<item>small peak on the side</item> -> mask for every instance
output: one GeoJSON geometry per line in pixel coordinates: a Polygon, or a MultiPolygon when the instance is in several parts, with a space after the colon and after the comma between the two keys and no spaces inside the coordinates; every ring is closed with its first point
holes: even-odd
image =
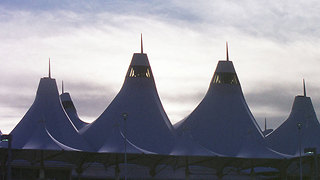
{"type": "Polygon", "coordinates": [[[52,79],[51,78],[51,69],[50,56],[49,59],[49,69],[48,78],[52,79]]]}
{"type": "Polygon", "coordinates": [[[267,120],[265,116],[265,125],[264,129],[266,132],[267,128],[267,120]]]}
{"type": "Polygon", "coordinates": [[[228,41],[226,41],[226,60],[229,61],[229,57],[228,48],[228,41]]]}
{"type": "Polygon", "coordinates": [[[62,79],[62,95],[64,92],[64,83],[62,79]]]}
{"type": "Polygon", "coordinates": [[[303,96],[306,97],[306,92],[305,79],[303,79],[303,96]]]}
{"type": "Polygon", "coordinates": [[[264,136],[265,137],[270,134],[273,130],[274,129],[268,129],[267,126],[267,119],[265,116],[265,124],[264,131],[262,131],[262,132],[264,136]]]}
{"type": "Polygon", "coordinates": [[[143,54],[143,45],[142,32],[141,35],[141,54],[143,54]]]}
{"type": "Polygon", "coordinates": [[[68,101],[72,101],[71,98],[70,94],[67,92],[63,93],[60,95],[61,102],[62,101],[63,102],[68,101]]]}

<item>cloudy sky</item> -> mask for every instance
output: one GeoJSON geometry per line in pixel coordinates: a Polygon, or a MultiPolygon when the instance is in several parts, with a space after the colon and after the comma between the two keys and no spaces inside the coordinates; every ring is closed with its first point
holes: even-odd
{"type": "Polygon", "coordinates": [[[48,59],[51,58],[52,76],[57,80],[60,90],[62,79],[65,84],[65,91],[70,92],[78,112],[83,120],[90,122],[97,118],[109,104],[120,89],[133,53],[140,52],[140,33],[143,33],[144,51],[149,57],[162,103],[173,125],[186,116],[199,104],[206,92],[218,61],[225,58],[225,41],[229,42],[229,55],[235,66],[247,103],[261,127],[266,116],[269,127],[276,128],[286,119],[290,112],[294,96],[302,94],[302,79],[306,78],[307,94],[312,98],[316,113],[320,111],[319,77],[320,57],[320,3],[315,0],[299,1],[295,0],[267,1],[269,0],[181,1],[176,0],[132,1],[119,0],[115,1],[99,0],[48,0],[42,1],[24,0],[1,0],[0,6],[0,130],[8,134],[21,119],[33,102],[40,78],[48,75],[48,59]]]}

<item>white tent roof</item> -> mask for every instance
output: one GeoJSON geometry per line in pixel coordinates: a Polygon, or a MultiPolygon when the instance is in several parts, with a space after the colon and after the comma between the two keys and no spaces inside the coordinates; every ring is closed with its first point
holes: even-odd
{"type": "Polygon", "coordinates": [[[269,147],[275,150],[286,154],[295,155],[299,155],[299,142],[301,139],[301,151],[303,152],[304,148],[317,148],[318,153],[320,150],[320,126],[313,107],[312,102],[310,97],[302,96],[296,96],[293,104],[291,112],[287,120],[269,135],[266,138],[269,147]],[[300,131],[299,131],[298,127],[298,123],[302,124],[300,131]]]}
{"type": "Polygon", "coordinates": [[[259,158],[281,157],[279,155],[266,148],[262,133],[259,127],[251,113],[244,98],[241,87],[234,68],[232,61],[219,61],[214,75],[212,79],[207,93],[202,101],[191,114],[179,123],[175,125],[177,132],[183,136],[188,135],[198,144],[213,152],[232,157],[259,158]]]}
{"type": "Polygon", "coordinates": [[[78,130],[82,128],[88,124],[80,119],[77,113],[77,111],[74,105],[70,95],[68,92],[63,92],[60,96],[61,101],[64,109],[70,119],[74,125],[77,129],[78,130]]]}
{"type": "Polygon", "coordinates": [[[100,152],[124,152],[124,137],[126,137],[128,147],[126,152],[133,153],[144,153],[169,154],[174,144],[174,133],[173,128],[164,110],[159,98],[147,55],[143,53],[135,53],[133,57],[130,65],[123,85],[120,91],[115,98],[98,119],[89,125],[83,128],[80,132],[86,139],[90,140],[91,144],[100,152]],[[122,115],[122,114],[127,112],[126,124],[122,115]]]}
{"type": "Polygon", "coordinates": [[[180,131],[180,132],[177,136],[177,138],[176,143],[171,152],[170,155],[183,156],[225,156],[217,153],[203,146],[193,139],[192,135],[189,133],[185,131],[180,131]]]}
{"type": "Polygon", "coordinates": [[[64,111],[60,101],[55,79],[47,78],[41,78],[34,103],[32,105],[26,114],[13,130],[11,133],[13,137],[12,143],[12,147],[18,149],[33,149],[56,150],[81,150],[90,151],[91,149],[84,140],[79,135],[77,131],[64,111]]]}

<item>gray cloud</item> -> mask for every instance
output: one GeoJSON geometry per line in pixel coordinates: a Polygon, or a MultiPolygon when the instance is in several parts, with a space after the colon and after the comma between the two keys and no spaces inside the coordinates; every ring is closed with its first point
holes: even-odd
{"type": "Polygon", "coordinates": [[[64,82],[65,86],[64,87],[65,92],[69,92],[72,99],[79,115],[85,121],[89,122],[95,119],[104,111],[114,98],[118,91],[117,86],[111,83],[105,86],[94,82],[90,82],[78,80],[69,80],[64,82]]]}
{"type": "Polygon", "coordinates": [[[201,92],[200,91],[198,92],[185,93],[181,92],[177,94],[169,94],[168,92],[163,94],[162,96],[163,101],[166,101],[170,103],[183,104],[188,103],[192,103],[198,102],[202,99],[204,98],[206,91],[201,92]]]}
{"type": "MultiPolygon", "coordinates": [[[[36,92],[37,88],[37,84],[40,80],[34,78],[35,74],[31,72],[29,73],[12,73],[8,75],[6,73],[0,72],[0,74],[2,78],[0,78],[0,106],[3,108],[8,108],[17,109],[18,112],[24,111],[31,105],[34,99],[36,92]]],[[[8,115],[4,114],[0,116],[6,116],[8,115]]]]}
{"type": "MultiPolygon", "coordinates": [[[[277,2],[248,0],[242,1],[136,1],[108,1],[98,0],[88,1],[84,0],[76,1],[69,0],[63,1],[35,1],[5,0],[0,2],[0,36],[3,42],[0,46],[0,52],[2,56],[0,70],[0,90],[1,105],[7,107],[23,107],[27,109],[32,102],[34,97],[39,75],[38,68],[32,72],[22,72],[29,67],[33,68],[35,62],[24,58],[42,59],[39,54],[44,53],[46,58],[55,52],[50,50],[55,49],[62,58],[73,60],[83,55],[83,51],[88,52],[87,66],[94,64],[95,68],[102,63],[102,58],[98,60],[99,56],[106,56],[102,52],[125,54],[123,51],[116,53],[111,46],[121,46],[130,49],[126,39],[131,36],[125,33],[135,33],[145,31],[151,26],[150,35],[155,37],[162,33],[175,32],[170,36],[173,40],[169,43],[160,43],[160,39],[155,39],[161,48],[168,46],[174,55],[179,51],[174,48],[192,45],[188,38],[192,37],[201,38],[195,44],[206,53],[213,50],[204,46],[211,46],[218,41],[230,37],[234,41],[239,40],[248,41],[251,47],[260,45],[269,40],[276,42],[272,47],[284,42],[289,44],[293,41],[298,41],[302,43],[293,44],[295,50],[305,47],[307,41],[312,40],[310,48],[318,42],[320,37],[319,26],[320,15],[318,11],[320,5],[317,1],[291,2],[281,1],[277,2]],[[71,48],[67,46],[77,46],[78,44],[87,45],[71,48]],[[73,39],[82,40],[70,43],[73,39]],[[106,34],[117,38],[102,36],[106,34]],[[90,50],[99,48],[99,52],[90,50]],[[173,44],[180,41],[184,43],[178,44],[173,44]],[[24,91],[18,91],[22,86],[24,91]],[[190,29],[190,32],[181,30],[190,29]],[[173,39],[178,34],[179,38],[173,39]],[[15,104],[20,100],[21,104],[15,104]],[[212,39],[217,41],[206,41],[212,39]],[[96,36],[91,36],[96,32],[96,36]],[[66,52],[71,54],[62,54],[66,52]]],[[[276,124],[285,118],[289,113],[296,92],[293,84],[283,84],[258,82],[262,87],[255,87],[245,94],[246,100],[259,121],[267,115],[276,124]]],[[[70,92],[80,115],[92,117],[98,116],[109,104],[120,88],[111,83],[105,86],[93,82],[70,79],[70,82],[66,81],[66,90],[70,92]]],[[[180,93],[184,88],[170,92],[159,92],[165,105],[169,107],[174,105],[183,108],[179,110],[166,109],[176,117],[186,116],[188,112],[200,102],[207,90],[180,93]]],[[[204,57],[195,53],[192,61],[187,56],[188,47],[180,57],[179,69],[182,64],[192,63],[201,64],[204,57]]],[[[87,73],[88,71],[78,73],[87,65],[69,64],[61,61],[61,66],[65,64],[65,71],[78,70],[65,75],[87,73]]],[[[313,99],[316,110],[320,110],[320,100],[317,94],[318,87],[308,87],[310,94],[315,95],[313,99]]],[[[316,64],[316,58],[307,56],[314,69],[305,71],[312,74],[312,77],[317,77],[316,64]]],[[[256,55],[274,58],[268,51],[269,42],[264,44],[266,51],[256,55]]],[[[311,68],[310,66],[297,66],[293,73],[300,73],[304,67],[311,68]]],[[[195,83],[186,76],[182,76],[183,83],[195,83]]],[[[292,62],[278,69],[282,70],[291,64],[297,65],[292,62]]],[[[316,57],[318,51],[316,46],[311,52],[315,52],[316,57]]],[[[172,78],[173,69],[166,78],[172,78]]],[[[279,72],[273,72],[275,78],[283,75],[275,75],[279,72]]],[[[176,63],[169,58],[172,66],[176,63]]],[[[289,51],[293,48],[287,48],[282,51],[289,51]]],[[[255,52],[250,52],[243,55],[247,56],[255,52]]],[[[94,68],[93,73],[100,70],[94,68]]],[[[109,61],[110,66],[115,62],[109,61]]],[[[2,113],[1,117],[8,116],[2,113]]],[[[96,80],[101,82],[101,78],[96,80]]]]}
{"type": "MultiPolygon", "coordinates": [[[[250,109],[262,129],[264,128],[264,119],[267,118],[268,128],[275,128],[279,126],[289,116],[291,109],[295,96],[303,94],[302,85],[301,85],[294,83],[282,83],[268,82],[263,80],[259,82],[264,85],[243,93],[250,109]]],[[[173,122],[174,123],[180,120],[188,115],[201,101],[204,98],[206,91],[199,92],[195,91],[188,93],[181,92],[177,94],[170,94],[167,92],[162,95],[163,103],[169,107],[173,105],[180,107],[180,110],[174,109],[165,109],[173,122]]],[[[320,97],[317,96],[318,89],[320,89],[319,85],[313,84],[309,84],[307,87],[307,96],[311,96],[315,110],[318,112],[320,111],[320,97]],[[312,95],[316,95],[313,99],[312,95]]]]}
{"type": "MultiPolygon", "coordinates": [[[[34,18],[29,22],[20,22],[23,23],[32,23],[36,31],[42,28],[38,24],[40,19],[46,19],[48,24],[47,28],[41,31],[50,32],[49,27],[57,32],[62,31],[61,24],[63,24],[63,32],[71,26],[77,28],[90,26],[95,27],[107,24],[115,26],[120,26],[118,22],[124,20],[120,16],[132,16],[141,17],[145,19],[153,19],[200,32],[210,32],[211,34],[237,31],[255,37],[263,37],[283,42],[294,41],[309,38],[309,40],[319,39],[320,35],[320,24],[319,26],[320,17],[318,10],[320,6],[316,1],[293,2],[279,1],[279,2],[244,0],[246,1],[199,1],[195,2],[191,1],[151,1],[147,2],[143,1],[104,1],[100,0],[86,1],[85,0],[75,1],[68,0],[66,1],[46,1],[42,2],[36,1],[2,1],[0,6],[4,12],[1,19],[7,21],[13,18],[18,18],[22,15],[30,15],[34,18]]],[[[120,24],[122,26],[132,23],[128,21],[120,24]]],[[[68,31],[72,32],[72,28],[68,31]]]]}
{"type": "MultiPolygon", "coordinates": [[[[285,83],[285,84],[266,82],[262,81],[261,83],[263,84],[263,88],[260,87],[256,88],[245,94],[246,99],[252,106],[257,107],[272,107],[272,109],[278,109],[281,111],[287,111],[289,106],[290,108],[291,106],[295,96],[298,95],[303,95],[303,89],[301,84],[299,88],[299,85],[292,83],[291,84],[285,83]],[[298,88],[301,91],[297,91],[298,88]]],[[[317,85],[313,85],[311,84],[307,86],[307,95],[314,94],[317,92],[320,87],[317,85]]],[[[316,100],[318,99],[317,97],[316,100]]]]}
{"type": "Polygon", "coordinates": [[[108,12],[119,14],[136,15],[144,15],[148,14],[150,15],[155,14],[155,15],[169,18],[182,19],[191,19],[192,15],[183,9],[178,6],[178,4],[173,3],[170,1],[161,1],[157,0],[149,1],[138,0],[134,1],[124,0],[113,1],[95,0],[88,1],[84,0],[78,0],[77,2],[70,0],[43,1],[39,2],[35,1],[26,1],[14,0],[10,1],[4,0],[6,1],[1,1],[0,5],[1,5],[12,11],[13,10],[18,10],[33,11],[38,13],[45,11],[61,11],[59,10],[69,11],[81,14],[85,14],[87,13],[94,14],[108,12]]]}
{"type": "Polygon", "coordinates": [[[1,101],[0,104],[1,107],[7,107],[16,109],[19,111],[20,109],[24,110],[27,108],[25,107],[31,106],[32,103],[34,99],[35,98],[29,95],[30,96],[28,96],[24,94],[10,93],[1,93],[0,96],[1,101]]]}
{"type": "MultiPolygon", "coordinates": [[[[65,83],[65,92],[70,92],[72,98],[80,116],[92,117],[93,118],[97,117],[110,103],[116,94],[116,87],[113,87],[111,83],[107,86],[103,86],[92,82],[88,82],[75,80],[65,83]]],[[[35,98],[38,83],[37,85],[35,82],[30,82],[32,78],[25,77],[23,80],[15,81],[15,83],[9,82],[10,79],[6,80],[1,80],[1,88],[2,90],[0,94],[0,109],[8,109],[7,113],[3,112],[1,113],[0,117],[5,118],[12,117],[16,119],[21,119],[24,113],[28,110],[35,98]],[[15,114],[10,114],[11,110],[15,114]]],[[[62,86],[57,82],[59,87],[62,86]]],[[[40,82],[38,78],[37,83],[40,82]]],[[[15,79],[21,79],[16,77],[15,79]]]]}
{"type": "MultiPolygon", "coordinates": [[[[282,84],[278,83],[263,82],[262,80],[263,88],[259,87],[247,93],[245,93],[245,97],[247,102],[251,109],[257,121],[259,122],[260,126],[263,126],[265,117],[268,121],[269,127],[274,128],[278,127],[289,115],[291,111],[292,104],[296,95],[303,95],[302,84],[300,88],[299,85],[292,83],[291,84],[287,83],[282,84]]],[[[320,99],[317,95],[318,89],[320,88],[319,85],[313,84],[309,84],[307,87],[307,96],[311,96],[311,97],[316,112],[320,111],[319,105],[320,103],[320,99]],[[312,97],[315,94],[315,98],[312,97]]]]}
{"type": "Polygon", "coordinates": [[[294,94],[291,89],[290,86],[286,86],[279,84],[270,84],[264,83],[265,88],[261,89],[257,89],[248,93],[245,94],[246,99],[250,104],[250,106],[261,109],[264,108],[267,110],[270,109],[277,109],[280,111],[287,111],[288,109],[288,102],[292,102],[293,98],[295,98],[291,95],[294,94]]]}

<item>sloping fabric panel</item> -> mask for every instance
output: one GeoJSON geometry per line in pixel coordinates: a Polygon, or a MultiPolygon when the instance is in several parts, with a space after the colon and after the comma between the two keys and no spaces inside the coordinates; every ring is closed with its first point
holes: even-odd
{"type": "Polygon", "coordinates": [[[163,108],[158,95],[148,58],[146,54],[138,53],[134,53],[128,72],[123,85],[120,91],[115,98],[98,119],[91,124],[81,129],[80,133],[100,152],[124,152],[124,138],[126,138],[127,144],[129,147],[127,152],[134,153],[138,153],[147,152],[157,154],[168,154],[170,153],[175,141],[174,130],[163,108]],[[126,118],[122,115],[125,113],[128,114],[126,118]]]}
{"type": "Polygon", "coordinates": [[[256,158],[272,158],[277,157],[281,158],[282,156],[268,149],[264,141],[262,133],[257,123],[251,113],[244,98],[238,78],[234,69],[232,61],[219,61],[219,62],[207,93],[201,102],[192,113],[181,122],[175,125],[178,133],[191,136],[197,143],[215,153],[231,157],[256,158]]]}
{"type": "Polygon", "coordinates": [[[77,111],[71,98],[70,93],[66,92],[65,92],[61,94],[60,97],[63,107],[68,116],[72,122],[73,124],[77,129],[78,130],[82,128],[88,124],[80,119],[77,113],[77,111]]]}
{"type": "Polygon", "coordinates": [[[78,150],[91,151],[91,148],[87,144],[84,139],[81,138],[74,126],[63,110],[60,100],[55,79],[47,78],[41,78],[35,100],[34,102],[28,111],[11,133],[13,138],[12,147],[18,149],[34,149],[55,150],[59,150],[63,149],[68,150],[78,150]]]}
{"type": "Polygon", "coordinates": [[[291,112],[287,120],[269,135],[266,138],[269,147],[273,149],[282,153],[298,156],[299,154],[299,147],[301,142],[301,150],[303,154],[304,148],[316,148],[319,153],[320,149],[320,125],[315,113],[312,102],[310,97],[300,96],[296,96],[293,104],[291,112]],[[298,128],[298,123],[301,123],[301,129],[298,128]]]}

